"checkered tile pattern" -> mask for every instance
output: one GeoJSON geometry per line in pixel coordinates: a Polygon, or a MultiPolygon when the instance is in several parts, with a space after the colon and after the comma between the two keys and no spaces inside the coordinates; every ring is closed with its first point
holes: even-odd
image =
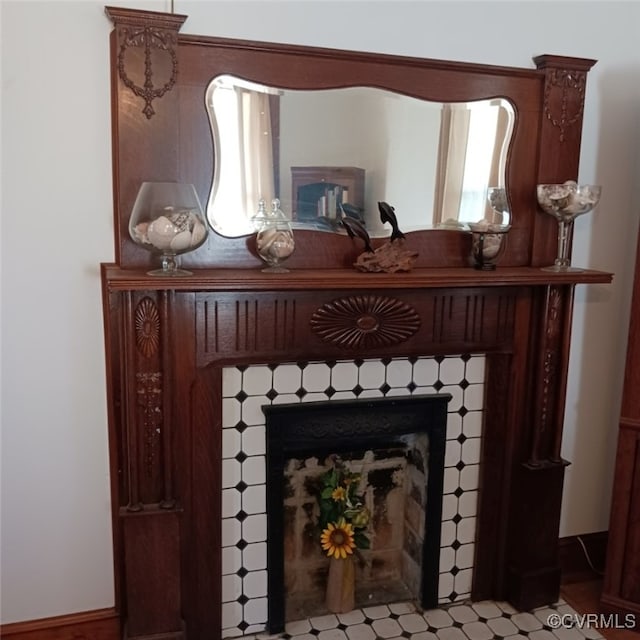
{"type": "Polygon", "coordinates": [[[448,407],[440,562],[439,603],[445,604],[467,600],[471,591],[478,491],[485,356],[456,356],[293,363],[231,367],[223,369],[223,452],[222,539],[223,637],[235,637],[265,631],[267,619],[267,568],[265,420],[261,406],[271,404],[398,396],[441,392],[453,395],[448,407]]]}

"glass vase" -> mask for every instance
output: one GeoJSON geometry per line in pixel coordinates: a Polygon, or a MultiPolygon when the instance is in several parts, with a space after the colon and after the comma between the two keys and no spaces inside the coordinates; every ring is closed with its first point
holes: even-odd
{"type": "Polygon", "coordinates": [[[267,211],[265,200],[260,200],[257,214],[253,220],[256,231],[256,250],[259,256],[268,266],[262,269],[263,272],[272,273],[288,273],[288,269],[282,266],[283,262],[288,259],[295,249],[295,242],[291,224],[280,207],[279,199],[273,199],[270,211],[267,211]]]}

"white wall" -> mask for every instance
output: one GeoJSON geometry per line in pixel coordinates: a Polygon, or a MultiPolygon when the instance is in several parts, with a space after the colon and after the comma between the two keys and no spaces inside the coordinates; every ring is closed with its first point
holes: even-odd
{"type": "MultiPolygon", "coordinates": [[[[2,62],[2,623],[112,606],[113,598],[104,361],[98,263],[112,259],[108,36],[111,26],[99,1],[86,0],[75,2],[1,2],[2,62]]],[[[528,67],[534,54],[550,53],[599,59],[588,80],[580,180],[605,185],[600,208],[576,222],[574,264],[616,272],[614,284],[578,287],[568,395],[564,454],[574,463],[568,468],[561,536],[606,529],[627,324],[639,195],[640,50],[637,45],[640,4],[627,2],[399,2],[246,1],[214,2],[175,0],[175,12],[189,14],[183,32],[376,51],[528,67]]],[[[155,10],[169,10],[169,0],[109,3],[155,10]]]]}

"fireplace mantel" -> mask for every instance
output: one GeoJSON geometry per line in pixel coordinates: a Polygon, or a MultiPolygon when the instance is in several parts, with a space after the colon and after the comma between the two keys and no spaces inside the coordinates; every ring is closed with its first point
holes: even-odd
{"type": "Polygon", "coordinates": [[[552,273],[539,268],[553,262],[556,249],[556,223],[536,207],[535,184],[577,179],[586,75],[594,60],[540,55],[531,70],[179,35],[184,16],[108,7],[113,24],[111,61],[113,97],[115,263],[102,265],[109,410],[110,454],[117,603],[126,640],[201,640],[218,637],[221,629],[221,416],[223,367],[246,365],[485,353],[486,367],[481,485],[472,598],[508,599],[521,610],[555,601],[559,590],[557,543],[565,462],[560,455],[575,285],[609,283],[612,274],[595,271],[552,273]],[[209,80],[220,72],[269,78],[291,87],[349,86],[369,77],[377,85],[425,99],[465,100],[498,95],[512,100],[517,117],[506,179],[514,216],[506,251],[496,271],[482,272],[468,267],[470,235],[455,230],[407,233],[407,243],[420,254],[414,270],[405,274],[362,274],[350,267],[360,251],[348,237],[305,231],[296,234],[296,248],[287,274],[263,274],[250,237],[229,239],[210,232],[207,243],[184,259],[194,275],[177,279],[147,276],[152,258],[128,238],[128,218],[139,183],[146,180],[191,181],[206,202],[213,169],[212,143],[202,97],[209,80]],[[139,76],[147,53],[151,85],[171,79],[163,92],[132,92],[130,78],[139,76]]]}

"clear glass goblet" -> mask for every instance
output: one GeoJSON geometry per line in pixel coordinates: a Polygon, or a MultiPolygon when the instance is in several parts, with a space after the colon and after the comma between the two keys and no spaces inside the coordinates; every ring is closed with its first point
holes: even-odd
{"type": "Polygon", "coordinates": [[[599,202],[601,194],[601,185],[579,185],[574,181],[568,181],[561,184],[537,184],[537,198],[539,205],[544,212],[555,217],[558,222],[558,233],[557,256],[552,266],[543,267],[543,270],[557,272],[580,272],[584,269],[571,266],[569,255],[569,242],[572,228],[575,218],[593,210],[599,202]]]}
{"type": "Polygon", "coordinates": [[[143,182],[139,190],[132,211],[129,223],[129,232],[132,239],[140,246],[161,257],[161,268],[149,271],[148,275],[171,276],[193,275],[190,271],[178,267],[178,255],[197,249],[204,243],[208,235],[208,231],[197,192],[192,184],[168,182],[143,182]]]}

